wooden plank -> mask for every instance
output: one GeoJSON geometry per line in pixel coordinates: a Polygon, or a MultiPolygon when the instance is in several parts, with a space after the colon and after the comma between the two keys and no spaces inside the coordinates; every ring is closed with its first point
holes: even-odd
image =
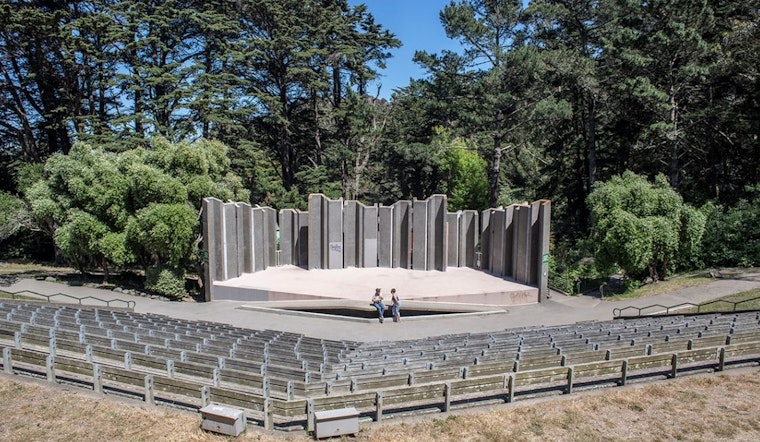
{"type": "Polygon", "coordinates": [[[672,354],[665,353],[667,354],[661,354],[631,358],[628,359],[628,368],[629,372],[661,368],[670,367],[672,363],[672,354]]]}
{"type": "Polygon", "coordinates": [[[678,352],[678,362],[679,366],[697,364],[705,362],[713,362],[717,363],[718,353],[716,346],[711,348],[705,348],[678,352]]]}
{"type": "Polygon", "coordinates": [[[387,406],[402,404],[407,404],[424,402],[433,403],[443,402],[445,384],[434,384],[429,385],[416,387],[398,388],[383,390],[383,397],[384,405],[387,406]]]}
{"type": "Polygon", "coordinates": [[[354,407],[358,409],[367,409],[374,406],[375,402],[376,392],[361,392],[346,395],[336,396],[327,396],[315,398],[311,398],[315,406],[315,410],[319,411],[350,407],[354,407]]]}
{"type": "Polygon", "coordinates": [[[528,371],[523,372],[519,371],[514,374],[515,378],[515,386],[519,387],[528,385],[533,386],[545,384],[552,384],[558,382],[567,380],[568,367],[561,367],[559,368],[553,368],[528,371]]]}
{"type": "Polygon", "coordinates": [[[505,375],[491,375],[493,376],[478,377],[448,382],[451,386],[451,395],[454,397],[466,395],[476,394],[480,396],[492,394],[499,394],[504,392],[504,381],[505,375]]]}
{"type": "Polygon", "coordinates": [[[92,363],[86,361],[70,358],[60,356],[56,356],[54,360],[54,365],[56,373],[61,372],[83,376],[86,379],[91,380],[93,372],[92,363]]]}
{"type": "Polygon", "coordinates": [[[247,392],[237,391],[215,387],[210,387],[209,390],[210,395],[209,399],[214,402],[226,405],[234,406],[257,412],[263,412],[265,398],[261,395],[247,392]]]}
{"type": "Polygon", "coordinates": [[[408,374],[397,374],[393,375],[389,375],[366,379],[357,379],[356,385],[358,390],[374,390],[400,386],[408,385],[408,374]]]}
{"type": "Polygon", "coordinates": [[[580,364],[573,365],[574,371],[574,375],[576,379],[580,378],[599,377],[613,375],[620,376],[622,372],[622,365],[620,360],[612,360],[603,362],[580,364]]]}
{"type": "Polygon", "coordinates": [[[162,376],[154,376],[154,382],[153,387],[156,392],[160,392],[159,398],[178,399],[186,403],[201,407],[201,389],[203,385],[199,383],[167,378],[162,376]]]}

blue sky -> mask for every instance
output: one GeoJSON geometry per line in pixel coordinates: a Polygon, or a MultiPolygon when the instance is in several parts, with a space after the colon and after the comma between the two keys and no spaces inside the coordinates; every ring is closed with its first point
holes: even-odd
{"type": "MultiPolygon", "coordinates": [[[[380,97],[389,98],[393,90],[408,85],[410,78],[421,78],[426,74],[412,59],[416,50],[423,50],[434,54],[446,49],[459,51],[459,44],[455,41],[447,38],[440,22],[439,13],[451,0],[349,0],[350,5],[366,4],[370,13],[374,16],[375,21],[394,34],[402,42],[403,46],[392,51],[393,57],[387,61],[387,68],[381,72],[382,77],[378,81],[382,84],[380,97]]],[[[372,86],[368,91],[374,95],[377,86],[372,86]]]]}

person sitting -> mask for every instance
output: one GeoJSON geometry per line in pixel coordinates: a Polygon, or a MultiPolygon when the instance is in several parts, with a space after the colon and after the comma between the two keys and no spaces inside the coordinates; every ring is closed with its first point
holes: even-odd
{"type": "Polygon", "coordinates": [[[372,298],[371,303],[377,310],[378,314],[379,322],[383,324],[385,307],[383,303],[383,298],[381,294],[381,289],[376,287],[375,293],[372,298]]]}

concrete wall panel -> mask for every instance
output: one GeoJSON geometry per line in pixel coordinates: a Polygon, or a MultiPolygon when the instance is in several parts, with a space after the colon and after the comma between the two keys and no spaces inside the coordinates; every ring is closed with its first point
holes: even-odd
{"type": "Polygon", "coordinates": [[[262,248],[264,255],[264,260],[265,268],[278,265],[276,252],[277,242],[277,235],[279,228],[277,224],[277,212],[273,209],[269,207],[260,207],[263,213],[264,225],[264,243],[262,244],[262,248]]]}
{"type": "Polygon", "coordinates": [[[501,208],[490,212],[490,231],[489,235],[491,240],[489,261],[490,265],[489,269],[492,274],[499,276],[504,275],[504,256],[505,244],[504,240],[505,232],[505,211],[501,208]]]}
{"type": "Polygon", "coordinates": [[[301,267],[308,268],[309,257],[308,253],[309,235],[309,213],[305,212],[297,211],[298,229],[296,248],[298,259],[295,264],[301,267]]]}
{"type": "Polygon", "coordinates": [[[398,267],[407,269],[411,268],[411,248],[412,224],[411,219],[412,209],[412,205],[411,201],[398,201],[393,206],[393,224],[392,267],[398,267]]]}
{"type": "Polygon", "coordinates": [[[204,267],[204,296],[206,301],[213,301],[213,294],[212,290],[214,281],[220,281],[224,280],[224,249],[223,244],[224,240],[223,227],[223,204],[221,200],[214,198],[205,198],[202,203],[203,217],[203,245],[207,257],[204,267]]]}
{"type": "Polygon", "coordinates": [[[309,230],[308,247],[308,269],[323,269],[325,264],[324,259],[323,246],[324,238],[322,234],[324,220],[323,215],[325,203],[325,197],[321,194],[313,194],[309,196],[308,205],[309,230]]]}
{"type": "Polygon", "coordinates": [[[345,201],[343,209],[343,237],[344,268],[353,267],[359,267],[360,257],[360,245],[361,243],[359,233],[362,230],[359,225],[359,215],[358,217],[359,203],[356,201],[345,201]]]}
{"type": "Polygon", "coordinates": [[[249,273],[253,273],[253,255],[254,254],[252,230],[253,231],[252,209],[250,205],[242,203],[236,204],[237,214],[238,260],[238,274],[249,273]]]}
{"type": "Polygon", "coordinates": [[[514,229],[514,247],[513,252],[514,278],[516,282],[527,284],[530,278],[530,267],[531,221],[531,207],[527,205],[514,206],[514,215],[513,219],[514,229]]]}
{"type": "Polygon", "coordinates": [[[452,267],[459,267],[460,239],[460,218],[463,212],[447,213],[447,240],[448,244],[447,257],[447,266],[452,267]]]}
{"type": "Polygon", "coordinates": [[[327,269],[340,269],[344,268],[343,233],[343,201],[342,200],[328,200],[327,205],[328,209],[327,214],[327,233],[328,251],[327,253],[328,263],[327,269]]]}
{"type": "Polygon", "coordinates": [[[264,213],[258,206],[252,209],[253,242],[254,252],[253,259],[254,257],[254,271],[261,271],[266,269],[266,263],[264,246],[265,242],[265,228],[264,213]]]}
{"type": "Polygon", "coordinates": [[[378,208],[376,205],[372,206],[359,205],[359,212],[362,224],[362,242],[363,246],[362,265],[365,268],[374,268],[378,266],[378,208]]]}
{"type": "Polygon", "coordinates": [[[477,211],[467,210],[462,212],[459,218],[459,225],[458,240],[459,238],[458,251],[459,258],[458,266],[475,268],[475,254],[478,241],[479,228],[478,219],[478,215],[477,211]]]}
{"type": "Polygon", "coordinates": [[[390,268],[391,266],[393,243],[394,243],[393,232],[393,206],[380,206],[378,209],[378,241],[377,245],[378,255],[378,267],[390,268]]]}
{"type": "Polygon", "coordinates": [[[297,261],[296,245],[297,231],[297,212],[293,209],[281,209],[279,213],[280,236],[279,261],[279,265],[295,265],[297,261]]]}
{"type": "Polygon", "coordinates": [[[230,279],[239,276],[237,272],[237,208],[235,204],[224,204],[224,211],[224,279],[230,279]]]}
{"type": "Polygon", "coordinates": [[[417,270],[427,270],[427,260],[428,216],[427,201],[414,200],[412,204],[412,242],[413,246],[412,255],[412,269],[417,270]]]}
{"type": "Polygon", "coordinates": [[[445,195],[432,195],[428,200],[428,219],[427,258],[426,269],[431,270],[446,271],[447,251],[448,247],[446,227],[447,221],[447,199],[445,195]]]}
{"type": "Polygon", "coordinates": [[[514,252],[513,248],[514,246],[514,205],[511,205],[504,208],[505,217],[504,222],[504,261],[503,267],[504,271],[503,276],[514,279],[514,262],[513,264],[514,252]]]}
{"type": "Polygon", "coordinates": [[[490,250],[491,246],[490,229],[490,218],[491,214],[494,209],[486,209],[481,212],[480,234],[480,267],[485,270],[490,270],[490,250]]]}

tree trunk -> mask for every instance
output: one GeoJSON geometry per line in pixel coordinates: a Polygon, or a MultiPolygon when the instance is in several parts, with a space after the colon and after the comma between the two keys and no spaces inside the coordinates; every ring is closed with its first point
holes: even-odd
{"type": "Polygon", "coordinates": [[[502,116],[503,118],[501,110],[497,110],[495,116],[493,142],[493,155],[491,167],[489,173],[489,207],[496,207],[498,202],[499,190],[500,166],[502,154],[501,142],[502,116]]]}

